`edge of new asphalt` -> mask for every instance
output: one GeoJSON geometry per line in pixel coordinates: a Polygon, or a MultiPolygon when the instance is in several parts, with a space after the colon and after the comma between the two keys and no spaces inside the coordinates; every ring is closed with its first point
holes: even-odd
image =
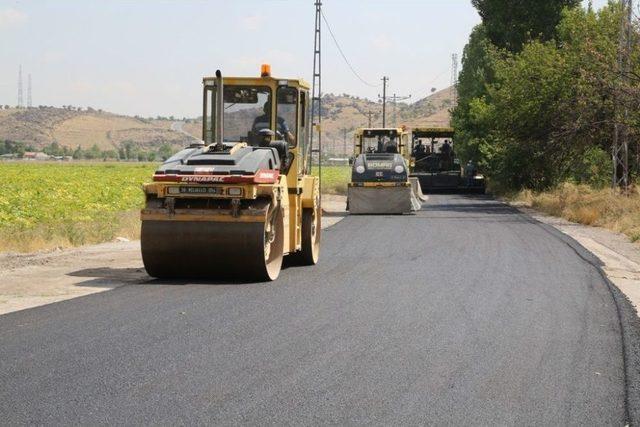
{"type": "Polygon", "coordinates": [[[615,304],[618,318],[618,323],[621,339],[624,370],[625,406],[625,417],[628,425],[640,425],[640,317],[631,303],[628,299],[607,276],[603,268],[603,263],[592,253],[574,239],[552,226],[539,221],[517,208],[506,204],[529,222],[537,225],[548,233],[568,246],[575,252],[577,256],[596,270],[606,285],[615,304]]]}
{"type": "MultiPolygon", "coordinates": [[[[575,252],[577,256],[596,270],[606,285],[615,305],[618,318],[618,326],[621,337],[624,372],[625,406],[625,417],[628,425],[640,425],[640,317],[629,300],[608,277],[603,268],[604,265],[600,259],[574,239],[552,226],[541,222],[532,217],[518,208],[500,201],[531,223],[537,225],[548,233],[568,246],[575,252]]],[[[346,212],[334,212],[328,211],[329,216],[347,215],[346,212]]]]}

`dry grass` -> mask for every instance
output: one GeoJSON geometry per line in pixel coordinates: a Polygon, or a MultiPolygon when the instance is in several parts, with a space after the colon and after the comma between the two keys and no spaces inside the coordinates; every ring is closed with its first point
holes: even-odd
{"type": "Polygon", "coordinates": [[[133,118],[123,117],[106,114],[97,114],[93,115],[85,114],[68,119],[56,126],[53,132],[53,137],[62,144],[71,147],[75,147],[79,146],[86,149],[90,148],[93,144],[97,144],[101,149],[111,149],[117,146],[113,142],[114,133],[134,129],[154,129],[154,126],[142,122],[133,118]]]}
{"type": "Polygon", "coordinates": [[[640,195],[635,192],[627,198],[614,193],[609,189],[596,189],[583,185],[577,185],[566,183],[551,191],[539,193],[535,193],[529,190],[525,190],[510,198],[515,202],[520,203],[551,215],[564,218],[570,221],[582,224],[603,227],[613,231],[626,234],[633,241],[640,241],[640,195]]]}
{"type": "Polygon", "coordinates": [[[0,252],[11,252],[26,253],[59,248],[68,248],[91,244],[95,244],[112,241],[117,237],[122,237],[131,240],[139,240],[140,232],[140,210],[108,214],[104,219],[80,222],[69,222],[54,224],[42,224],[30,229],[18,230],[0,229],[0,252]]]}

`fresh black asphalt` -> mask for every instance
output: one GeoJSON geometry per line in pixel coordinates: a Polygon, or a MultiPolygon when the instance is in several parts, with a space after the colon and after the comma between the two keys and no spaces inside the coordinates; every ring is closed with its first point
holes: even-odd
{"type": "Polygon", "coordinates": [[[635,342],[637,322],[626,301],[610,287],[588,255],[562,237],[515,210],[489,198],[458,195],[434,195],[417,216],[351,216],[323,232],[322,259],[317,267],[287,268],[275,283],[229,284],[147,282],[60,303],[0,316],[0,424],[148,424],[403,425],[407,424],[464,425],[624,425],[633,410],[632,390],[637,360],[624,352],[635,342]]]}

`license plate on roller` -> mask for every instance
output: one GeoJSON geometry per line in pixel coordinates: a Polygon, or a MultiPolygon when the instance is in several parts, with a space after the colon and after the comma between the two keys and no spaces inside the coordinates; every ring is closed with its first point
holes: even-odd
{"type": "Polygon", "coordinates": [[[219,189],[215,187],[179,187],[179,192],[182,194],[217,194],[219,193],[219,189]]]}

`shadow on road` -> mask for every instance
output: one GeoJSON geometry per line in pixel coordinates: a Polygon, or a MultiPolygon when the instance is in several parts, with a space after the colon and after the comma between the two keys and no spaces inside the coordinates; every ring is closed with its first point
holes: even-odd
{"type": "Polygon", "coordinates": [[[517,209],[496,200],[489,196],[483,195],[464,195],[448,199],[445,203],[441,203],[436,199],[424,205],[422,211],[425,212],[449,212],[479,214],[506,215],[516,215],[520,213],[517,209]]]}
{"type": "Polygon", "coordinates": [[[146,273],[144,268],[121,268],[100,267],[96,268],[89,268],[76,271],[67,274],[68,276],[84,278],[90,278],[90,279],[76,284],[76,286],[93,286],[98,287],[111,286],[119,284],[135,284],[144,283],[152,279],[146,273]]]}
{"type": "MultiPolygon", "coordinates": [[[[101,267],[78,270],[67,274],[71,276],[91,279],[74,284],[77,286],[116,287],[126,285],[146,285],[169,286],[204,285],[214,286],[227,285],[239,285],[262,284],[258,282],[247,280],[240,280],[236,278],[226,278],[217,279],[193,278],[157,279],[149,276],[146,272],[144,268],[121,268],[101,267]]],[[[285,262],[283,270],[292,267],[285,262]]]]}

